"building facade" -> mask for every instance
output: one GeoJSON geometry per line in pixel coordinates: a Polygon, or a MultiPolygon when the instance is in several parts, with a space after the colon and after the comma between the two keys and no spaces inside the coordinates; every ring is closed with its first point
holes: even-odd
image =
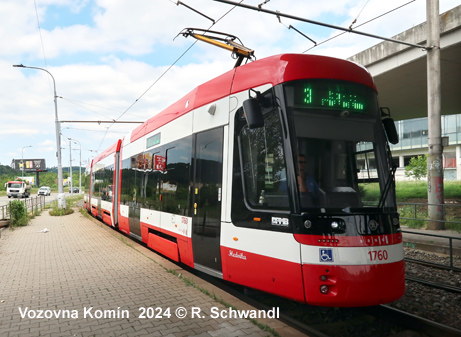
{"type": "MultiPolygon", "coordinates": [[[[406,180],[403,167],[407,166],[411,158],[428,153],[428,118],[419,118],[417,119],[403,120],[395,122],[400,141],[395,145],[391,145],[392,154],[395,162],[398,166],[396,177],[397,180],[406,180]]],[[[443,154],[444,180],[461,180],[461,114],[456,115],[448,115],[442,116],[442,134],[444,147],[443,154]]]]}

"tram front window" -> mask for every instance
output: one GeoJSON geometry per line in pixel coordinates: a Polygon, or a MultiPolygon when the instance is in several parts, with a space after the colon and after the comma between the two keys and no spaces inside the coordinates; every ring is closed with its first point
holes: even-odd
{"type": "Polygon", "coordinates": [[[302,208],[318,207],[339,209],[363,207],[372,204],[378,204],[379,200],[366,200],[366,188],[360,177],[366,172],[371,175],[368,184],[373,184],[377,177],[377,171],[375,166],[375,153],[372,142],[361,142],[350,140],[324,139],[318,138],[297,137],[299,155],[295,154],[297,172],[296,173],[299,193],[302,208]],[[373,160],[364,161],[369,158],[363,158],[363,153],[360,149],[364,147],[371,147],[368,157],[373,160]]]}
{"type": "MultiPolygon", "coordinates": [[[[290,121],[292,138],[295,142],[292,147],[296,178],[301,208],[311,210],[334,209],[346,211],[369,206],[376,207],[380,201],[386,180],[390,178],[385,146],[385,141],[375,93],[372,89],[355,84],[322,80],[311,83],[297,82],[288,84],[285,88],[288,116],[290,121]]],[[[392,194],[385,199],[384,205],[392,206],[394,202],[392,194]]]]}

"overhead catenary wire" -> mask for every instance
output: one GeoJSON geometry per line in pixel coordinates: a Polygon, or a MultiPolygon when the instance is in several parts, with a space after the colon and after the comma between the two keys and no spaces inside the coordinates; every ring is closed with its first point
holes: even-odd
{"type": "MultiPolygon", "coordinates": [[[[44,60],[44,66],[47,70],[48,68],[47,60],[46,56],[44,44],[42,35],[40,22],[38,12],[36,0],[34,0],[34,5],[37,23],[37,25],[39,33],[41,47],[42,51],[42,55],[44,60]]],[[[53,91],[53,90],[50,79],[49,77],[48,80],[50,86],[50,90],[53,91]]]]}
{"type": "Polygon", "coordinates": [[[110,120],[106,121],[98,120],[60,120],[60,123],[95,123],[99,124],[112,123],[112,124],[117,123],[136,124],[140,124],[145,122],[143,121],[120,121],[110,120]]]}
{"type": "Polygon", "coordinates": [[[317,45],[317,42],[312,39],[302,32],[290,24],[289,26],[286,26],[281,20],[280,16],[277,16],[279,23],[280,23],[286,27],[288,29],[292,29],[294,30],[304,37],[312,42],[316,45],[317,45]]]}
{"type": "Polygon", "coordinates": [[[313,24],[330,28],[344,31],[356,34],[374,38],[387,41],[414,47],[420,48],[427,51],[427,48],[421,45],[391,38],[384,37],[360,31],[355,30],[351,30],[343,27],[312,20],[299,17],[292,15],[274,11],[269,10],[257,7],[231,1],[225,0],[212,0],[219,2],[227,4],[241,7],[274,15],[276,16],[279,15],[283,17],[313,24]]]}
{"type": "Polygon", "coordinates": [[[261,7],[271,1],[269,0],[265,0],[265,1],[259,4],[258,7],[261,8],[261,7]]]}
{"type": "MultiPolygon", "coordinates": [[[[125,114],[154,86],[171,68],[193,47],[197,42],[196,40],[172,63],[149,87],[127,108],[119,117],[115,119],[118,120],[125,114]]],[[[221,20],[235,8],[235,6],[229,10],[217,20],[213,22],[209,28],[206,30],[209,30],[216,24],[221,20]]],[[[240,3],[244,1],[242,0],[241,0],[240,3]]]]}
{"type": "Polygon", "coordinates": [[[362,8],[357,16],[353,21],[349,27],[350,31],[352,28],[352,27],[357,21],[359,17],[368,3],[370,1],[368,0],[367,0],[365,4],[362,8]]]}
{"type": "MultiPolygon", "coordinates": [[[[397,10],[411,3],[416,1],[417,0],[412,0],[408,2],[391,10],[386,12],[367,21],[357,26],[357,28],[369,23],[388,14],[397,10]]],[[[303,54],[309,51],[318,46],[334,39],[347,33],[348,32],[342,32],[340,33],[321,42],[320,42],[316,45],[302,52],[303,54]]]]}
{"type": "Polygon", "coordinates": [[[68,102],[78,106],[89,111],[93,113],[101,116],[106,118],[110,120],[112,120],[112,118],[108,116],[94,110],[90,109],[86,107],[81,104],[77,103],[77,101],[73,101],[65,98],[61,96],[57,97],[60,98],[68,102]]]}
{"type": "Polygon", "coordinates": [[[191,10],[208,19],[214,23],[215,23],[215,20],[199,11],[195,9],[180,1],[177,1],[177,6],[182,5],[187,8],[191,10]]]}
{"type": "MultiPolygon", "coordinates": [[[[86,151],[93,152],[97,152],[96,150],[90,149],[86,146],[85,145],[80,143],[81,149],[86,151]]],[[[66,138],[73,138],[70,136],[65,134],[63,130],[61,130],[61,135],[66,138]]],[[[85,130],[81,129],[84,131],[92,131],[99,132],[96,130],[85,130]]],[[[78,129],[68,128],[68,130],[80,130],[78,129]]],[[[77,150],[79,149],[75,149],[73,150],[77,150]]]]}
{"type": "Polygon", "coordinates": [[[39,19],[37,7],[36,0],[34,0],[34,4],[36,16],[37,24],[39,32],[40,40],[42,49],[43,59],[44,57],[45,68],[47,68],[47,61],[44,46],[41,30],[40,22],[39,19]]]}
{"type": "MultiPolygon", "coordinates": [[[[66,98],[67,97],[58,96],[58,98],[60,98],[70,103],[80,107],[91,112],[102,116],[108,119],[109,120],[113,120],[113,117],[108,116],[85,106],[86,105],[93,106],[98,108],[116,112],[120,114],[122,111],[110,108],[104,107],[90,103],[86,102],[82,102],[77,100],[66,98]]],[[[135,117],[144,118],[145,116],[138,115],[130,113],[126,113],[128,114],[135,117]]]]}
{"type": "MultiPolygon", "coordinates": [[[[142,93],[121,115],[117,118],[114,120],[117,121],[131,109],[149,90],[162,78],[163,78],[166,73],[178,62],[198,41],[199,40],[195,40],[169,67],[142,93]]],[[[231,12],[236,6],[235,6],[230,9],[217,20],[216,20],[212,23],[208,29],[209,30],[210,29],[221,20],[231,12]]],[[[101,147],[105,139],[105,137],[107,133],[107,131],[105,135],[104,135],[98,148],[98,152],[101,147]]],[[[169,1],[171,2],[176,4],[176,3],[170,0],[169,1]]],[[[112,123],[108,128],[112,127],[112,123]]],[[[244,1],[245,0],[241,0],[240,3],[244,1]]]]}
{"type": "Polygon", "coordinates": [[[125,134],[128,132],[124,131],[111,131],[101,130],[87,129],[77,128],[71,127],[73,128],[66,128],[69,130],[87,131],[92,132],[106,132],[110,133],[125,134]]]}

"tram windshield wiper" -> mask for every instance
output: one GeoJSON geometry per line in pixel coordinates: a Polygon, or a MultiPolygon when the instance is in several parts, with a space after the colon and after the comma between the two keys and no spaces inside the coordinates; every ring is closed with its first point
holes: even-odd
{"type": "Polygon", "coordinates": [[[389,172],[388,178],[387,180],[382,194],[378,205],[378,208],[383,208],[384,206],[385,200],[390,190],[391,185],[395,178],[395,174],[397,167],[393,165],[389,172]]]}

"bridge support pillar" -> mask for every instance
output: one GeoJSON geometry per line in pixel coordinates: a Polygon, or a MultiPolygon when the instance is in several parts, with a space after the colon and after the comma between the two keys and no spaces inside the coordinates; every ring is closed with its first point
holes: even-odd
{"type": "Polygon", "coordinates": [[[440,33],[439,10],[439,0],[426,0],[427,8],[427,48],[427,82],[428,104],[428,155],[427,162],[428,168],[427,172],[428,186],[428,208],[430,221],[428,225],[428,229],[445,229],[444,202],[443,173],[443,161],[442,155],[443,151],[441,121],[441,86],[440,63],[440,33]]]}

